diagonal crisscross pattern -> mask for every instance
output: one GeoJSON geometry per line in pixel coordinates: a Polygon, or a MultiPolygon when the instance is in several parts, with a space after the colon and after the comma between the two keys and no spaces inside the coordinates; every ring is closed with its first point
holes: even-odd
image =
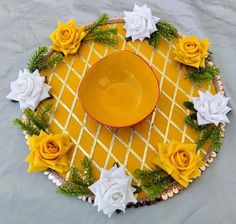
{"type": "MultiPolygon", "coordinates": [[[[152,161],[158,155],[157,150],[157,146],[158,142],[169,142],[173,139],[182,142],[193,142],[199,134],[187,127],[184,122],[184,117],[190,113],[183,105],[183,101],[189,101],[193,95],[197,95],[198,87],[191,84],[185,77],[186,67],[180,65],[174,61],[173,49],[175,48],[173,43],[161,38],[158,48],[154,49],[145,41],[126,42],[122,22],[106,25],[112,27],[117,27],[119,43],[116,49],[103,44],[90,42],[82,43],[78,55],[69,56],[59,63],[49,76],[48,81],[52,88],[54,100],[55,113],[51,115],[50,126],[51,133],[65,132],[70,136],[75,146],[71,155],[71,164],[78,166],[84,155],[92,159],[95,167],[95,175],[98,179],[101,168],[110,169],[115,162],[126,165],[127,174],[131,175],[135,181],[134,170],[138,168],[149,169],[153,168],[152,161]],[[147,61],[152,67],[160,82],[161,94],[159,102],[153,114],[140,124],[133,128],[112,129],[97,123],[88,116],[83,110],[80,104],[77,93],[80,82],[87,70],[97,61],[103,57],[117,50],[127,50],[135,52],[147,61]]],[[[210,83],[203,86],[203,88],[215,93],[214,83],[210,83]]],[[[206,150],[202,149],[199,153],[206,154],[206,150]]],[[[68,177],[66,174],[63,176],[68,177]]]]}

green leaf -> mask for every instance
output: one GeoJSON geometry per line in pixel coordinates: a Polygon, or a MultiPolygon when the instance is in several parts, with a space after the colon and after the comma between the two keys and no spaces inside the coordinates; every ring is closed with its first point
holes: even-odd
{"type": "Polygon", "coordinates": [[[183,103],[185,107],[191,111],[196,112],[198,111],[194,108],[194,104],[192,102],[186,101],[183,103]]]}
{"type": "Polygon", "coordinates": [[[134,187],[136,189],[134,193],[135,194],[140,193],[142,190],[142,188],[136,185],[132,185],[132,187],[134,187]]]}
{"type": "Polygon", "coordinates": [[[135,174],[138,179],[140,179],[141,183],[140,187],[145,191],[146,191],[148,195],[152,200],[156,199],[161,192],[169,186],[169,184],[173,182],[173,180],[171,176],[166,173],[166,172],[159,168],[158,168],[154,170],[143,171],[145,170],[137,169],[135,170],[135,174]]]}
{"type": "Polygon", "coordinates": [[[28,135],[32,136],[33,135],[39,135],[40,131],[42,130],[46,132],[49,126],[49,112],[53,105],[51,102],[49,102],[43,106],[39,107],[36,112],[35,112],[28,108],[23,111],[24,116],[25,114],[25,119],[23,122],[21,119],[17,118],[13,120],[13,124],[17,126],[23,131],[25,131],[28,135]]]}
{"type": "Polygon", "coordinates": [[[193,68],[189,69],[187,73],[186,74],[186,78],[188,78],[192,83],[196,84],[212,80],[214,77],[215,76],[219,74],[220,72],[219,67],[218,69],[215,65],[213,66],[206,66],[205,68],[201,68],[197,69],[198,68],[193,68]]]}
{"type": "Polygon", "coordinates": [[[101,15],[88,29],[88,31],[87,35],[91,33],[92,33],[101,26],[106,24],[107,23],[109,19],[108,14],[105,13],[101,15]]]}
{"type": "Polygon", "coordinates": [[[150,38],[147,38],[150,45],[152,45],[155,49],[158,46],[159,42],[160,35],[161,36],[165,38],[169,41],[171,41],[174,37],[178,37],[177,36],[178,31],[177,30],[174,26],[167,22],[162,20],[156,23],[156,25],[157,31],[156,31],[151,34],[150,38]]]}
{"type": "Polygon", "coordinates": [[[132,41],[132,38],[130,37],[125,37],[126,42],[132,41]]]}
{"type": "Polygon", "coordinates": [[[211,137],[213,129],[207,126],[203,131],[202,135],[198,138],[196,142],[197,146],[197,150],[198,149],[202,148],[207,141],[211,137]]]}
{"type": "Polygon", "coordinates": [[[86,37],[82,40],[85,41],[91,41],[104,43],[109,45],[114,46],[118,44],[118,39],[117,39],[113,36],[116,35],[118,32],[117,28],[111,28],[103,29],[100,27],[108,23],[109,18],[107,14],[104,14],[96,20],[87,30],[87,32],[86,37]]]}
{"type": "Polygon", "coordinates": [[[39,131],[37,127],[35,127],[29,123],[28,122],[24,122],[20,119],[18,118],[16,118],[12,121],[14,125],[18,126],[21,130],[26,132],[27,134],[31,136],[34,135],[39,135],[40,132],[39,131]]]}
{"type": "Polygon", "coordinates": [[[44,47],[38,47],[38,49],[37,49],[29,60],[27,64],[28,68],[28,70],[32,73],[37,69],[42,60],[44,60],[44,58],[48,52],[48,51],[47,47],[43,46],[44,47]]]}
{"type": "Polygon", "coordinates": [[[222,144],[222,131],[220,127],[219,126],[215,126],[213,129],[211,136],[211,140],[212,142],[211,146],[215,152],[219,152],[220,148],[222,144]]]}
{"type": "Polygon", "coordinates": [[[113,165],[113,166],[117,166],[119,169],[120,165],[118,162],[117,163],[116,161],[113,165]]]}
{"type": "Polygon", "coordinates": [[[53,103],[50,102],[46,104],[41,107],[40,106],[36,112],[35,117],[36,122],[37,120],[38,127],[46,132],[49,127],[49,113],[53,106],[53,103]]]}
{"type": "Polygon", "coordinates": [[[70,167],[69,181],[58,187],[57,192],[63,194],[67,196],[78,196],[91,195],[92,193],[88,187],[92,184],[94,183],[94,178],[92,172],[92,162],[85,156],[81,163],[83,170],[83,174],[80,174],[78,170],[75,166],[70,167]]]}
{"type": "Polygon", "coordinates": [[[196,113],[193,113],[185,117],[185,123],[197,131],[200,131],[202,130],[207,126],[203,125],[198,125],[196,113]]]}
{"type": "Polygon", "coordinates": [[[83,180],[88,186],[92,184],[93,182],[94,184],[94,179],[92,173],[92,162],[88,159],[89,158],[85,156],[84,158],[85,159],[81,161],[81,164],[84,170],[84,176],[83,180]]]}
{"type": "Polygon", "coordinates": [[[28,69],[32,74],[36,69],[40,71],[41,71],[45,69],[49,70],[53,68],[54,64],[55,65],[62,60],[63,60],[63,57],[61,53],[55,53],[49,52],[48,48],[44,46],[45,47],[39,47],[34,53],[29,60],[27,64],[28,68],[28,69]]]}
{"type": "Polygon", "coordinates": [[[62,184],[64,185],[59,186],[57,189],[57,193],[58,193],[62,194],[66,196],[75,196],[73,197],[84,196],[91,195],[91,191],[86,187],[75,185],[74,184],[70,185],[62,184]]]}
{"type": "Polygon", "coordinates": [[[160,35],[158,31],[157,31],[153,33],[152,33],[149,40],[149,44],[153,46],[155,48],[158,46],[159,42],[159,37],[160,35]]]}

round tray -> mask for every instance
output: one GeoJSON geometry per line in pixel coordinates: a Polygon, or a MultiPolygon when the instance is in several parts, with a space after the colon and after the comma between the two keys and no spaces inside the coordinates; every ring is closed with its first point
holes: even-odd
{"type": "MultiPolygon", "coordinates": [[[[134,175],[134,170],[138,168],[143,169],[149,169],[154,168],[152,161],[157,155],[157,142],[163,142],[168,143],[173,139],[182,142],[188,143],[193,143],[198,136],[196,132],[185,124],[184,119],[190,112],[183,106],[183,102],[191,100],[191,96],[196,96],[198,90],[203,89],[208,90],[214,94],[219,91],[224,92],[220,77],[216,77],[213,81],[202,85],[201,87],[192,85],[189,80],[185,78],[186,66],[180,64],[174,61],[174,54],[173,54],[175,38],[172,43],[161,37],[157,49],[155,49],[146,42],[135,41],[135,42],[125,40],[125,34],[123,18],[115,17],[110,19],[106,26],[118,28],[119,43],[117,47],[113,48],[103,44],[91,42],[82,43],[78,55],[70,55],[57,65],[53,71],[48,76],[48,84],[52,87],[52,91],[55,113],[51,114],[50,125],[50,132],[54,134],[64,132],[68,134],[73,142],[75,147],[70,155],[71,165],[75,165],[80,170],[80,161],[86,156],[92,159],[94,167],[94,172],[95,178],[99,178],[101,168],[109,169],[117,162],[126,166],[126,171],[128,175],[132,176],[134,182],[138,183],[134,175]],[[133,128],[129,128],[113,129],[102,125],[96,122],[85,113],[80,103],[78,96],[78,90],[80,82],[86,72],[92,65],[105,56],[119,50],[128,50],[134,52],[147,61],[154,71],[160,83],[161,94],[158,105],[150,116],[144,121],[133,128]]],[[[158,199],[154,201],[150,201],[145,193],[139,194],[138,198],[138,202],[135,206],[154,203],[160,200],[165,200],[170,197],[179,192],[182,188],[178,183],[174,182],[166,191],[162,193],[158,199]]],[[[204,170],[217,154],[209,148],[209,144],[202,149],[198,151],[205,162],[205,166],[200,169],[204,170]]],[[[67,180],[69,173],[65,173],[59,176],[55,171],[50,170],[45,173],[49,179],[58,185],[67,180]]],[[[83,200],[93,202],[93,197],[82,197],[83,200]]],[[[224,134],[224,123],[221,127],[224,134]]]]}

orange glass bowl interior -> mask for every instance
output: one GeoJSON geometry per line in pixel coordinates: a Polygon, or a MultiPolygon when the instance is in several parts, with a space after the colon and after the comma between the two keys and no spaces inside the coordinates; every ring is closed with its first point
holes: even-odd
{"type": "Polygon", "coordinates": [[[84,109],[92,118],[101,123],[111,127],[124,127],[131,126],[140,122],[153,112],[159,97],[159,84],[154,72],[147,62],[135,53],[128,51],[120,51],[109,55],[100,60],[89,69],[81,82],[79,90],[79,99],[84,109]]]}

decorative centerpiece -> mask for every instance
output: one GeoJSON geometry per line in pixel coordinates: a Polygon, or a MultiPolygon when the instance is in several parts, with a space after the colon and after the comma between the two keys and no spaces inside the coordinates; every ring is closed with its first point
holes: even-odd
{"type": "Polygon", "coordinates": [[[29,165],[28,172],[42,172],[59,187],[57,191],[62,194],[76,197],[93,204],[101,211],[110,217],[114,212],[119,213],[132,206],[136,207],[153,204],[167,199],[185,188],[209,166],[220,150],[225,130],[225,124],[230,122],[226,115],[231,109],[227,106],[229,98],[225,97],[219,69],[212,61],[212,52],[208,49],[211,44],[207,38],[200,40],[195,35],[186,36],[178,32],[176,28],[169,23],[153,15],[148,7],[135,5],[132,12],[124,12],[125,17],[110,18],[105,14],[92,24],[84,26],[78,26],[73,18],[65,23],[58,21],[58,26],[50,36],[52,43],[50,47],[39,47],[28,62],[27,68],[19,72],[18,80],[11,82],[11,91],[7,97],[20,103],[20,108],[23,112],[22,118],[17,118],[12,122],[24,132],[29,151],[26,161],[29,165]]]}
{"type": "Polygon", "coordinates": [[[140,122],[150,115],[156,106],[159,96],[159,84],[154,72],[148,64],[138,55],[130,51],[118,51],[120,52],[113,53],[100,60],[91,67],[86,74],[81,82],[79,90],[79,99],[84,109],[89,115],[102,124],[112,127],[118,128],[132,126],[140,122]]]}

